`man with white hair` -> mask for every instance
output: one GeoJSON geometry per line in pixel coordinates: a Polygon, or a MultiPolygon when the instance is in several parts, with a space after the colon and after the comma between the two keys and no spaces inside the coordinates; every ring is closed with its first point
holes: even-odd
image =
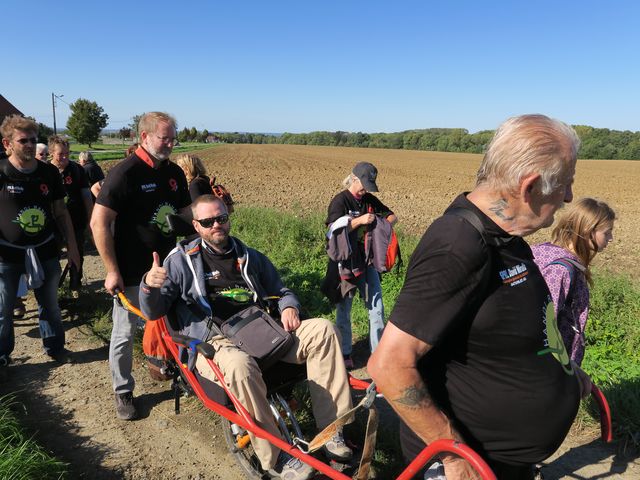
{"type": "Polygon", "coordinates": [[[39,143],[36,145],[36,149],[35,158],[40,161],[47,163],[48,161],[48,145],[43,143],[39,143]]]}
{"type": "MultiPolygon", "coordinates": [[[[590,387],[579,369],[571,363],[558,332],[551,296],[523,237],[552,224],[556,210],[571,199],[579,140],[572,127],[542,115],[526,115],[506,120],[495,133],[478,172],[475,189],[456,198],[443,215],[429,227],[412,256],[403,287],[377,350],[368,362],[369,373],[405,424],[401,428],[401,441],[405,457],[411,461],[426,444],[438,439],[453,439],[467,443],[487,461],[500,480],[533,480],[535,464],[550,456],[563,441],[575,417],[581,396],[590,387]]],[[[476,478],[469,465],[453,455],[442,456],[447,480],[476,478]]]]}

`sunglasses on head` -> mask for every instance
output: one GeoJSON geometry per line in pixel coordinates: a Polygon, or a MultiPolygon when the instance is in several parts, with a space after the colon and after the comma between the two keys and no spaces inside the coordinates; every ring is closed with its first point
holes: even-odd
{"type": "Polygon", "coordinates": [[[229,220],[229,214],[223,214],[218,216],[202,219],[193,219],[196,221],[204,228],[209,228],[213,227],[215,223],[222,225],[226,224],[229,220]]]}
{"type": "Polygon", "coordinates": [[[30,138],[26,138],[16,139],[16,143],[17,142],[21,144],[24,145],[28,143],[35,144],[37,144],[37,138],[33,137],[28,137],[30,138]]]}

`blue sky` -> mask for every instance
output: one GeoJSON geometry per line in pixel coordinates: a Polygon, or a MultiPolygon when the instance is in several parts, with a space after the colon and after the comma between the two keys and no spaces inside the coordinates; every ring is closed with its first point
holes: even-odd
{"type": "Polygon", "coordinates": [[[56,104],[57,127],[63,127],[70,112],[68,104],[81,97],[98,102],[110,117],[109,128],[121,128],[129,123],[133,115],[152,110],[164,110],[176,116],[180,127],[206,128],[211,131],[306,132],[314,130],[388,132],[417,128],[458,127],[474,131],[493,128],[510,115],[540,112],[567,122],[621,130],[640,131],[640,61],[640,3],[631,1],[424,1],[204,1],[57,1],[38,0],[29,2],[2,2],[2,35],[4,42],[0,93],[25,113],[52,126],[51,92],[65,96],[56,104]]]}

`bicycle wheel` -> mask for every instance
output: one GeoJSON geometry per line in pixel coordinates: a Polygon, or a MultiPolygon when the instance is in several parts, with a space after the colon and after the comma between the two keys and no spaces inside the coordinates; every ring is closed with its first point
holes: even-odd
{"type": "MultiPolygon", "coordinates": [[[[243,471],[247,479],[252,480],[262,480],[270,477],[262,471],[261,465],[255,453],[252,445],[250,441],[246,443],[243,447],[239,447],[237,441],[237,434],[232,430],[239,428],[223,417],[221,417],[225,440],[228,446],[230,451],[243,471]]],[[[242,434],[246,434],[246,430],[242,434]]]]}

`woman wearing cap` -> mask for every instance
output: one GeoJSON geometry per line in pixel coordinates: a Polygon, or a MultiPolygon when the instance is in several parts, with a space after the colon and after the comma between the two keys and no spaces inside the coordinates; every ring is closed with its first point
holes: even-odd
{"type": "Polygon", "coordinates": [[[379,192],[376,184],[377,170],[373,164],[366,162],[357,163],[352,171],[343,182],[344,190],[336,195],[330,202],[326,224],[331,228],[338,219],[347,223],[352,253],[348,262],[337,262],[330,259],[322,290],[336,305],[336,324],[342,336],[342,349],[347,369],[355,367],[351,358],[352,348],[351,309],[356,287],[360,294],[368,311],[370,334],[370,347],[372,353],[377,346],[384,327],[384,311],[379,273],[365,260],[362,271],[357,272],[354,268],[353,288],[346,293],[338,272],[346,264],[352,265],[365,258],[365,234],[372,226],[378,217],[386,218],[393,226],[397,221],[397,217],[392,211],[370,192],[379,192]]]}

